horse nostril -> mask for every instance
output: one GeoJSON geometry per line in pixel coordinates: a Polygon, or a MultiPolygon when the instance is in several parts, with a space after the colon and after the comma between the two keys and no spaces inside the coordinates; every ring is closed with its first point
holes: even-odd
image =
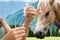
{"type": "Polygon", "coordinates": [[[40,35],[42,35],[42,32],[39,32],[40,35]]]}
{"type": "Polygon", "coordinates": [[[43,39],[45,36],[43,32],[37,32],[35,35],[35,37],[43,39]]]}

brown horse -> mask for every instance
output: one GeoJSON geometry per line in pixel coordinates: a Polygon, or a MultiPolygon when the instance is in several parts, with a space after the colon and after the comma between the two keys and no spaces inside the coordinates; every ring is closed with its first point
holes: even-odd
{"type": "Polygon", "coordinates": [[[35,32],[35,36],[38,38],[44,38],[45,34],[48,30],[51,24],[54,23],[58,26],[59,29],[60,27],[60,2],[56,0],[39,0],[38,6],[37,9],[37,22],[35,32]]]}

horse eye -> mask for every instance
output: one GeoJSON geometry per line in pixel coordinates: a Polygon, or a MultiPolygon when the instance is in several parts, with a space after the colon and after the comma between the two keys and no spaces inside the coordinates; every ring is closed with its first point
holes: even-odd
{"type": "Polygon", "coordinates": [[[48,11],[47,13],[46,11],[45,17],[49,16],[50,11],[48,11]]]}

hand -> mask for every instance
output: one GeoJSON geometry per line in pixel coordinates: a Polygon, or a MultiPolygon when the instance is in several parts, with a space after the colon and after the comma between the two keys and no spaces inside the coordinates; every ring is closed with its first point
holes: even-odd
{"type": "Polygon", "coordinates": [[[20,40],[24,37],[22,36],[25,36],[25,29],[27,28],[23,27],[19,27],[17,28],[12,29],[1,39],[4,40],[20,40]]]}
{"type": "Polygon", "coordinates": [[[24,12],[28,18],[33,18],[36,14],[37,12],[35,8],[31,6],[27,6],[24,10],[24,12]]]}

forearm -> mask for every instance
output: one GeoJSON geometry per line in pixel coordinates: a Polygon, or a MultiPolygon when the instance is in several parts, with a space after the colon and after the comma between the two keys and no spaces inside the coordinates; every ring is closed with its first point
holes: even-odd
{"type": "Polygon", "coordinates": [[[7,34],[0,40],[9,40],[9,37],[7,35],[9,34],[7,34]]]}
{"type": "Polygon", "coordinates": [[[6,33],[11,29],[7,23],[2,19],[0,19],[0,23],[2,27],[3,25],[3,29],[4,28],[6,33]]]}
{"type": "Polygon", "coordinates": [[[31,22],[34,17],[33,17],[30,15],[26,15],[24,25],[22,26],[26,27],[26,34],[23,38],[22,40],[26,40],[26,38],[28,34],[28,30],[31,22]]]}

